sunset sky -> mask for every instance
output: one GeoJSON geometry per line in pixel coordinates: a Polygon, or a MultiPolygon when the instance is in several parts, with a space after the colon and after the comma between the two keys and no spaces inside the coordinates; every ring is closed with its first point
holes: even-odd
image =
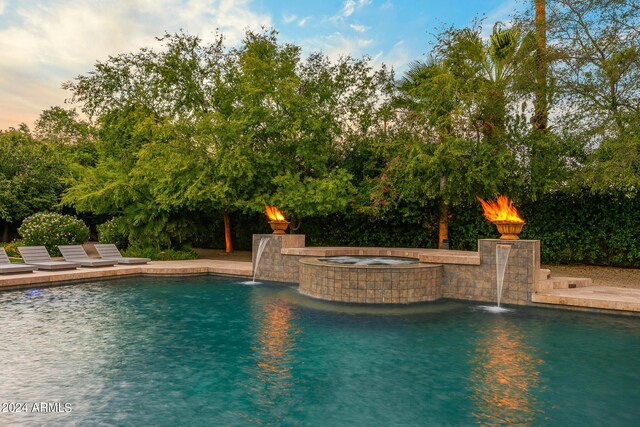
{"type": "Polygon", "coordinates": [[[370,55],[375,63],[386,63],[401,73],[410,61],[423,58],[429,49],[435,33],[447,25],[468,26],[474,17],[485,18],[486,32],[498,20],[505,21],[514,10],[523,6],[516,0],[451,0],[447,1],[417,0],[106,0],[0,0],[0,129],[18,126],[22,121],[31,127],[41,111],[55,105],[65,106],[64,101],[70,94],[61,89],[61,83],[92,70],[94,64],[118,53],[135,51],[144,46],[157,46],[156,36],[182,29],[210,41],[217,28],[226,38],[226,45],[233,46],[241,40],[246,29],[258,29],[262,26],[275,27],[280,33],[280,40],[294,43],[303,47],[303,53],[321,51],[333,58],[345,53],[355,56],[370,55]]]}

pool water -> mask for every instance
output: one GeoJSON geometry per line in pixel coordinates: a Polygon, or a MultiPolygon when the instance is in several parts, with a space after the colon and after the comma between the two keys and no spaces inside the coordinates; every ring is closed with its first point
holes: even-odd
{"type": "Polygon", "coordinates": [[[331,426],[392,425],[637,425],[640,418],[640,319],[522,307],[501,314],[490,313],[470,303],[440,302],[403,307],[354,306],[310,300],[292,288],[272,285],[244,286],[230,278],[152,278],[148,277],[43,289],[37,292],[23,290],[0,293],[0,358],[3,367],[0,379],[0,402],[57,402],[71,405],[71,413],[0,413],[0,425],[169,425],[324,425],[331,426]]]}
{"type": "Polygon", "coordinates": [[[417,264],[420,262],[416,259],[401,257],[379,257],[357,256],[335,256],[333,257],[328,257],[318,258],[319,261],[330,263],[350,265],[387,265],[391,266],[409,264],[417,264]]]}

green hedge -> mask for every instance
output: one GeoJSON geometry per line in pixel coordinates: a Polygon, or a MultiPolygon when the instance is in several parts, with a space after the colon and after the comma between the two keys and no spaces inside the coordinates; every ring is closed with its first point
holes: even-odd
{"type": "Polygon", "coordinates": [[[640,193],[630,194],[619,193],[604,195],[596,195],[586,192],[572,195],[560,193],[547,196],[544,200],[523,208],[524,216],[528,223],[525,227],[523,238],[541,239],[541,255],[543,262],[553,264],[574,264],[578,263],[627,267],[640,267],[640,193]]]}
{"type": "MultiPolygon", "coordinates": [[[[543,263],[552,264],[584,264],[626,267],[640,267],[640,193],[627,194],[615,193],[604,195],[592,194],[586,190],[575,194],[563,193],[550,194],[539,200],[519,207],[521,214],[527,222],[520,237],[524,239],[536,239],[541,241],[541,258],[543,263]]],[[[453,249],[477,250],[477,238],[498,238],[499,234],[494,225],[484,219],[481,208],[477,205],[454,208],[450,228],[450,235],[453,249]]]]}
{"type": "Polygon", "coordinates": [[[177,250],[178,249],[166,249],[144,248],[130,247],[122,252],[124,257],[137,257],[148,258],[152,260],[162,261],[179,260],[185,260],[198,259],[198,256],[196,252],[189,248],[177,250]]]}
{"type": "MultiPolygon", "coordinates": [[[[585,190],[574,194],[555,193],[533,202],[518,207],[526,223],[520,238],[541,240],[541,257],[544,264],[585,264],[627,267],[640,267],[640,193],[596,195],[585,190]]],[[[384,219],[374,219],[356,211],[327,217],[306,219],[297,232],[306,235],[307,244],[315,246],[372,246],[433,248],[437,245],[438,229],[438,211],[436,205],[421,210],[409,220],[399,214],[395,216],[391,213],[384,219]]],[[[451,209],[449,228],[451,249],[468,250],[477,250],[477,239],[499,237],[496,227],[485,219],[479,204],[475,203],[467,206],[459,206],[451,209]]],[[[263,215],[239,215],[232,218],[234,248],[240,250],[250,250],[252,233],[271,233],[263,215]]],[[[224,248],[223,224],[221,220],[204,226],[194,246],[224,248]]]]}

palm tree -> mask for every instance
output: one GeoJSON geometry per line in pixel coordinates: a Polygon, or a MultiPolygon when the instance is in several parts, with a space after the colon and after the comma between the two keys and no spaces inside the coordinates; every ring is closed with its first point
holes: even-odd
{"type": "Polygon", "coordinates": [[[535,0],[535,18],[536,40],[536,87],[535,94],[533,123],[535,128],[539,130],[543,130],[547,128],[548,122],[547,87],[547,67],[546,44],[546,0],[535,0]]]}
{"type": "MultiPolygon", "coordinates": [[[[516,87],[522,67],[532,55],[532,38],[515,27],[505,29],[503,23],[497,22],[487,42],[483,40],[479,28],[447,31],[436,50],[438,56],[427,61],[416,61],[410,64],[408,69],[397,83],[400,94],[395,105],[409,111],[408,117],[419,116],[424,122],[433,143],[443,143],[447,137],[468,137],[471,131],[475,134],[478,142],[496,142],[505,131],[509,97],[516,87]]],[[[439,247],[443,247],[443,241],[448,238],[448,221],[447,176],[441,176],[439,190],[443,201],[440,218],[439,247]]]]}

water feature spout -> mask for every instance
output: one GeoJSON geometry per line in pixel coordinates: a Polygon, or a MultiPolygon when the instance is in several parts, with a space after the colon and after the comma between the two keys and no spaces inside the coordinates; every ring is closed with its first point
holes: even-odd
{"type": "Polygon", "coordinates": [[[259,242],[258,249],[256,255],[256,259],[255,264],[253,270],[253,275],[252,282],[256,283],[256,276],[261,257],[267,244],[268,244],[271,239],[270,237],[262,237],[259,242]]]}
{"type": "Polygon", "coordinates": [[[511,247],[511,245],[502,244],[498,244],[496,247],[496,261],[497,283],[497,306],[500,307],[503,285],[505,272],[511,247]]]}

